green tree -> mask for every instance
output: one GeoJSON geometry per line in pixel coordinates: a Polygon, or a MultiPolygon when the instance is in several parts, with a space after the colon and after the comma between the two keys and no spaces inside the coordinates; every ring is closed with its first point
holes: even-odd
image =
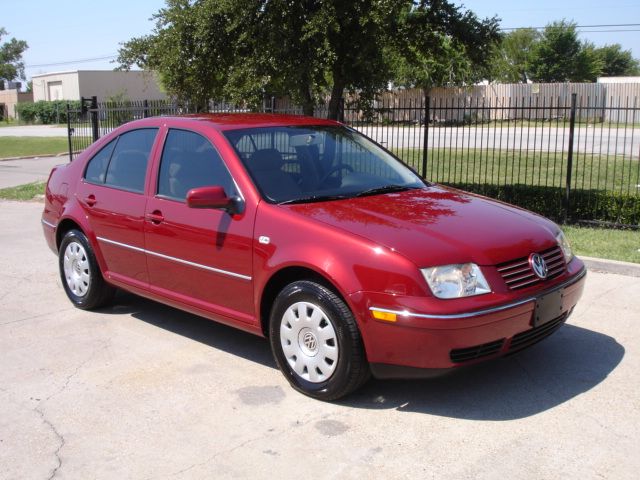
{"type": "MultiPolygon", "coordinates": [[[[441,63],[448,63],[447,52],[462,52],[474,66],[484,64],[491,43],[496,36],[497,19],[481,21],[472,13],[456,7],[444,0],[298,0],[168,0],[167,5],[154,16],[156,27],[149,36],[132,39],[122,45],[118,60],[122,68],[139,67],[158,71],[168,92],[204,105],[208,99],[224,97],[234,101],[244,100],[254,105],[259,103],[264,95],[290,95],[309,115],[322,96],[329,94],[329,118],[336,118],[344,91],[356,91],[366,98],[385,87],[394,77],[399,59],[438,57],[441,63]]],[[[405,80],[420,84],[420,74],[409,75],[405,70],[405,80]]]]}
{"type": "Polygon", "coordinates": [[[12,81],[18,78],[24,79],[24,64],[22,60],[22,55],[28,47],[27,42],[13,38],[2,44],[2,40],[8,33],[4,28],[0,27],[0,81],[12,81]]]}
{"type": "Polygon", "coordinates": [[[595,50],[603,65],[600,76],[631,76],[640,75],[640,62],[632,56],[631,50],[622,50],[621,44],[614,44],[610,45],[606,45],[595,50]]]}
{"type": "Polygon", "coordinates": [[[470,84],[486,77],[490,51],[499,39],[497,18],[480,20],[473,12],[467,11],[446,2],[422,2],[405,11],[400,23],[400,30],[388,50],[388,57],[393,59],[393,79],[395,83],[406,86],[421,88],[427,92],[434,87],[470,84]]]}
{"type": "Polygon", "coordinates": [[[563,21],[554,22],[546,26],[539,41],[534,46],[531,53],[531,76],[534,81],[541,82],[590,82],[595,81],[602,68],[602,63],[592,44],[582,42],[578,39],[575,23],[563,21]]]}
{"type": "Polygon", "coordinates": [[[540,34],[537,30],[530,28],[521,28],[513,31],[503,36],[500,42],[493,49],[490,62],[490,79],[504,83],[526,83],[530,78],[530,71],[532,60],[532,52],[534,47],[540,39],[540,34]]]}

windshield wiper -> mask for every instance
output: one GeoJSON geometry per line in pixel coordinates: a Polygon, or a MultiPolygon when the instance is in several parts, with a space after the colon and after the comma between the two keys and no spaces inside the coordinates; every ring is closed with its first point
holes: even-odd
{"type": "Polygon", "coordinates": [[[313,195],[310,196],[292,199],[278,202],[279,205],[293,204],[302,203],[309,203],[336,200],[351,198],[350,196],[344,195],[313,195]]]}
{"type": "Polygon", "coordinates": [[[393,184],[369,189],[362,191],[355,195],[356,197],[360,197],[380,194],[398,192],[418,188],[420,187],[397,185],[393,184]]]}

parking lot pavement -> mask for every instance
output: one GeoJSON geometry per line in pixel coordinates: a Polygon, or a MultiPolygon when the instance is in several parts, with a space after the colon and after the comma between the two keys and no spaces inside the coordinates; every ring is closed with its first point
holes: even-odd
{"type": "Polygon", "coordinates": [[[478,479],[637,478],[640,413],[640,327],[640,278],[590,272],[584,297],[566,326],[538,345],[517,355],[431,381],[371,381],[359,392],[336,404],[318,402],[294,392],[276,369],[266,340],[130,295],[120,295],[112,308],[90,313],[73,308],[63,293],[54,256],[46,247],[40,225],[41,204],[1,202],[0,211],[0,479],[63,478],[134,479],[157,478],[435,478],[478,479]]]}

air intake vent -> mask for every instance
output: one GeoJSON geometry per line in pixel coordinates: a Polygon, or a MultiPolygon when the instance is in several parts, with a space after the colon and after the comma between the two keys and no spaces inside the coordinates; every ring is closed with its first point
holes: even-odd
{"type": "Polygon", "coordinates": [[[564,314],[542,325],[518,334],[513,337],[509,348],[509,352],[516,351],[534,344],[550,335],[558,328],[559,328],[566,319],[568,315],[566,312],[564,314]]]}
{"type": "MultiPolygon", "coordinates": [[[[528,257],[524,257],[508,262],[506,262],[497,266],[498,272],[500,273],[508,287],[512,290],[516,290],[534,285],[542,281],[533,271],[530,266],[528,257]]],[[[548,268],[548,273],[547,280],[552,279],[562,274],[565,270],[565,265],[563,253],[559,246],[557,246],[538,253],[543,257],[548,268]]]]}
{"type": "Polygon", "coordinates": [[[505,339],[502,339],[494,341],[488,343],[460,349],[451,350],[450,355],[451,361],[455,363],[460,363],[492,355],[500,351],[504,343],[505,339]]]}

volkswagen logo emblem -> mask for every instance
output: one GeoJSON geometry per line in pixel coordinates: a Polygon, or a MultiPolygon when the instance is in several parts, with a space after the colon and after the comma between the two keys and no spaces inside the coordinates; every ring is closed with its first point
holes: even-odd
{"type": "Polygon", "coordinates": [[[548,268],[544,259],[540,254],[536,253],[532,253],[529,257],[529,263],[532,269],[536,276],[543,280],[547,278],[548,272],[548,268]]]}
{"type": "Polygon", "coordinates": [[[316,350],[317,346],[317,341],[315,335],[314,335],[310,332],[306,332],[303,337],[303,341],[305,346],[312,352],[316,350]]]}

